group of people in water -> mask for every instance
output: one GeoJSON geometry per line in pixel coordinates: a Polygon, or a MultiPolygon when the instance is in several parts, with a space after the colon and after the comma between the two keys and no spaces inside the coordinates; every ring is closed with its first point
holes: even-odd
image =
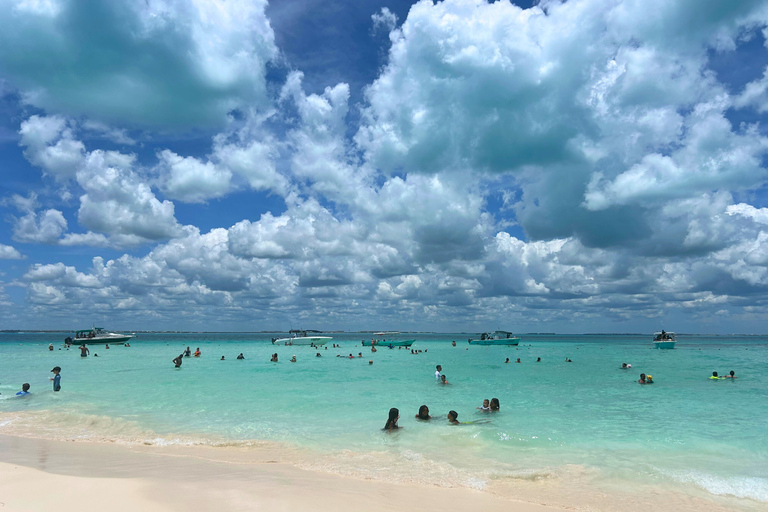
{"type": "MultiPolygon", "coordinates": [[[[391,408],[383,430],[388,431],[394,430],[402,428],[397,424],[400,417],[399,408],[391,408]]],[[[449,410],[445,417],[450,425],[472,424],[483,423],[487,422],[487,419],[481,419],[465,422],[458,421],[458,413],[454,410],[449,410]]],[[[498,398],[484,399],[482,406],[475,408],[482,412],[498,412],[500,409],[500,404],[498,398]]],[[[423,421],[429,421],[442,418],[444,416],[434,416],[430,415],[430,411],[428,405],[421,405],[415,417],[416,420],[423,421]]]]}

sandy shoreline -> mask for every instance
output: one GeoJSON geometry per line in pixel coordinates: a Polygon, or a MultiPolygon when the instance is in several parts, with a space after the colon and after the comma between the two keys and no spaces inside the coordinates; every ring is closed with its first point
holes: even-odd
{"type": "Polygon", "coordinates": [[[0,502],[4,511],[39,511],[55,507],[59,511],[124,510],[171,511],[308,510],[358,511],[365,510],[422,510],[426,507],[460,511],[470,510],[528,512],[556,512],[564,509],[500,498],[491,494],[464,488],[445,488],[376,482],[304,470],[285,464],[269,462],[269,452],[260,452],[257,457],[233,450],[234,457],[225,462],[210,457],[222,454],[205,448],[189,447],[150,447],[109,445],[0,436],[0,502]]]}

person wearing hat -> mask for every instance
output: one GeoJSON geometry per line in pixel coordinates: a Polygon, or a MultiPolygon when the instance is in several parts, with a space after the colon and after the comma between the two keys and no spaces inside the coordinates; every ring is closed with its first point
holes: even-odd
{"type": "Polygon", "coordinates": [[[61,369],[58,365],[51,370],[52,373],[54,373],[54,377],[48,379],[53,381],[53,391],[56,392],[60,391],[61,388],[60,383],[61,378],[60,373],[61,369]]]}

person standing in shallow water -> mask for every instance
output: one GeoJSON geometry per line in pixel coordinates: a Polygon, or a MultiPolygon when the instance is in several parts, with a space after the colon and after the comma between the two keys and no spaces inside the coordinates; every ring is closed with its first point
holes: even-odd
{"type": "Polygon", "coordinates": [[[383,430],[389,431],[401,428],[396,424],[399,418],[399,410],[396,408],[391,408],[389,412],[389,416],[387,421],[383,430]]]}
{"type": "Polygon", "coordinates": [[[54,377],[48,379],[53,381],[53,391],[56,392],[60,391],[61,388],[60,383],[61,378],[60,373],[61,369],[59,366],[55,366],[50,372],[54,373],[54,377]]]}
{"type": "Polygon", "coordinates": [[[180,368],[182,364],[183,360],[183,353],[181,354],[172,360],[176,368],[180,368]]]}
{"type": "Polygon", "coordinates": [[[86,345],[84,344],[79,347],[81,352],[81,357],[86,357],[88,356],[90,352],[86,345]]]}

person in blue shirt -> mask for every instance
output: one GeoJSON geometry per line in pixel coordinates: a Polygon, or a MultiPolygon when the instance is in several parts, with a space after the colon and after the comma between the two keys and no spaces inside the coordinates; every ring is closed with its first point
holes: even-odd
{"type": "Polygon", "coordinates": [[[25,396],[31,394],[29,391],[30,387],[30,383],[24,383],[22,386],[22,391],[16,393],[16,396],[25,396]]]}
{"type": "Polygon", "coordinates": [[[48,379],[53,381],[53,391],[56,392],[60,391],[61,388],[60,383],[61,378],[60,373],[61,369],[58,365],[51,370],[52,373],[54,373],[54,377],[48,379]]]}

